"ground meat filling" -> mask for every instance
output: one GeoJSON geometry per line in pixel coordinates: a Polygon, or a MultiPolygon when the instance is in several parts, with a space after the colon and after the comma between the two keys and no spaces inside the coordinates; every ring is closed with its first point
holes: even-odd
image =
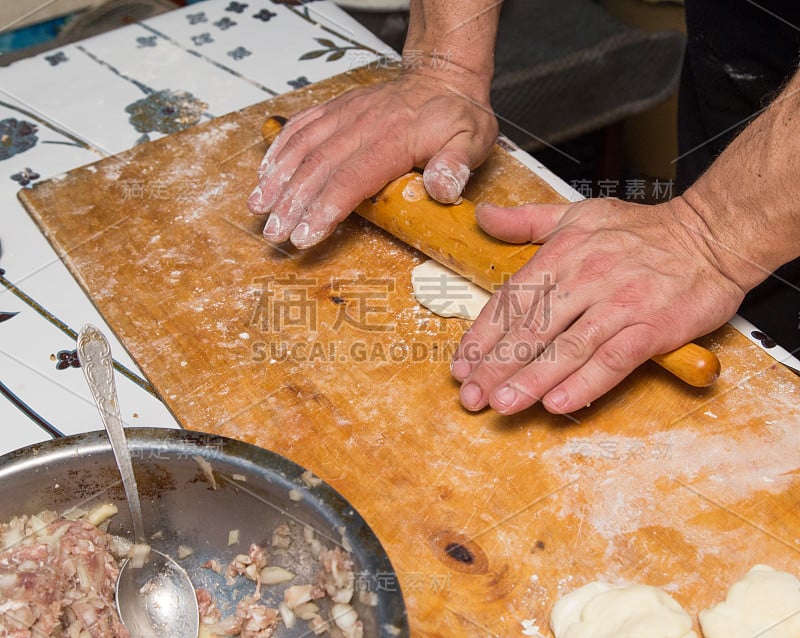
{"type": "Polygon", "coordinates": [[[114,597],[115,585],[118,574],[118,564],[112,552],[113,538],[89,522],[81,520],[67,520],[52,512],[44,512],[36,516],[21,516],[0,527],[0,636],[10,635],[16,638],[66,637],[71,638],[128,638],[129,634],[118,617],[114,597]]]}

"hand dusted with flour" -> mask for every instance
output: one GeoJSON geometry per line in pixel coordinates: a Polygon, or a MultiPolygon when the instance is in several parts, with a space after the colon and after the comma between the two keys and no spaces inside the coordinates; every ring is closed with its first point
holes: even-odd
{"type": "Polygon", "coordinates": [[[259,182],[248,201],[251,212],[268,215],[263,234],[271,243],[289,240],[300,249],[313,246],[332,233],[336,226],[362,201],[379,191],[386,183],[416,167],[425,168],[425,186],[433,198],[448,204],[459,199],[472,170],[485,160],[497,136],[498,126],[488,99],[493,65],[493,48],[499,3],[486,0],[448,4],[418,1],[412,2],[409,32],[404,51],[404,72],[398,79],[369,88],[355,90],[329,102],[317,105],[293,117],[267,152],[258,173],[259,182]]]}

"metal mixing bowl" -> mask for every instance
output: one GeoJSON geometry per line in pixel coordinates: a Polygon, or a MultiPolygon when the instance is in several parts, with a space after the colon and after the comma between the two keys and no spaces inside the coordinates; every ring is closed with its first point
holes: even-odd
{"type": "MultiPolygon", "coordinates": [[[[213,558],[225,567],[236,554],[245,553],[253,542],[269,547],[274,528],[288,522],[294,539],[289,550],[269,551],[268,563],[282,565],[299,576],[292,582],[265,588],[264,602],[276,607],[287,586],[313,581],[317,565],[303,536],[306,525],[326,547],[347,546],[355,564],[356,593],[352,602],[364,624],[365,636],[408,636],[406,613],[397,578],[386,553],[365,521],[338,493],[325,483],[310,487],[300,478],[305,469],[270,451],[228,438],[191,431],[150,428],[131,428],[126,430],[142,500],[145,528],[154,548],[176,557],[180,545],[193,549],[193,553],[181,561],[196,586],[210,589],[224,616],[234,611],[236,602],[254,591],[254,582],[239,578],[233,588],[226,585],[223,577],[200,565],[213,558]],[[207,460],[212,467],[218,488],[212,488],[194,456],[207,460]],[[239,543],[229,546],[229,531],[239,530],[239,543]]],[[[93,432],[35,444],[0,457],[0,522],[19,514],[34,514],[47,509],[62,513],[77,505],[87,510],[98,503],[113,502],[119,507],[108,531],[132,539],[131,522],[119,475],[105,432],[93,432]]],[[[280,629],[279,637],[309,635],[308,625],[300,619],[292,630],[280,629]]]]}

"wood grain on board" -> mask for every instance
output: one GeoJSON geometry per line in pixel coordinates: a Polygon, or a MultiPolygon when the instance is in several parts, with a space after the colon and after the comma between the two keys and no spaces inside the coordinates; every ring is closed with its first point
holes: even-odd
{"type": "MultiPolygon", "coordinates": [[[[457,385],[448,374],[449,358],[467,322],[439,319],[417,305],[410,292],[410,272],[422,256],[354,215],[320,247],[305,252],[269,246],[260,235],[264,220],[250,215],[245,206],[264,147],[259,130],[266,113],[289,114],[355,86],[389,77],[392,71],[362,69],[211,121],[23,190],[21,200],[183,426],[234,437],[277,451],[312,470],[341,492],[364,516],[386,548],[401,580],[414,636],[517,636],[528,619],[546,636],[551,605],[561,595],[592,579],[637,581],[664,587],[692,614],[713,603],[756,562],[800,573],[800,392],[797,378],[727,326],[700,341],[722,360],[722,378],[709,389],[690,388],[649,361],[605,397],[570,417],[549,415],[538,406],[510,419],[487,411],[472,415],[459,407],[457,385]]],[[[557,193],[498,148],[471,182],[468,197],[505,204],[559,200],[557,193]]]]}

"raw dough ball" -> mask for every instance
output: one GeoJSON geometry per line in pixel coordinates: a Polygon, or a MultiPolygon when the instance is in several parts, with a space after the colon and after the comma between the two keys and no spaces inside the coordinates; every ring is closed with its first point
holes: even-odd
{"type": "Polygon", "coordinates": [[[474,320],[478,315],[491,296],[488,292],[470,282],[446,267],[433,260],[428,260],[413,269],[411,278],[413,293],[418,302],[438,315],[445,317],[457,317],[474,320]]]}
{"type": "Polygon", "coordinates": [[[732,586],[728,593],[726,600],[709,609],[700,612],[699,619],[705,638],[712,638],[796,638],[800,635],[800,580],[788,573],[777,571],[766,565],[755,565],[743,579],[732,586]]]}
{"type": "Polygon", "coordinates": [[[556,604],[551,615],[551,626],[556,638],[697,638],[692,629],[692,620],[674,599],[660,589],[645,585],[636,585],[617,587],[601,582],[595,582],[586,585],[561,598],[556,604]]]}

